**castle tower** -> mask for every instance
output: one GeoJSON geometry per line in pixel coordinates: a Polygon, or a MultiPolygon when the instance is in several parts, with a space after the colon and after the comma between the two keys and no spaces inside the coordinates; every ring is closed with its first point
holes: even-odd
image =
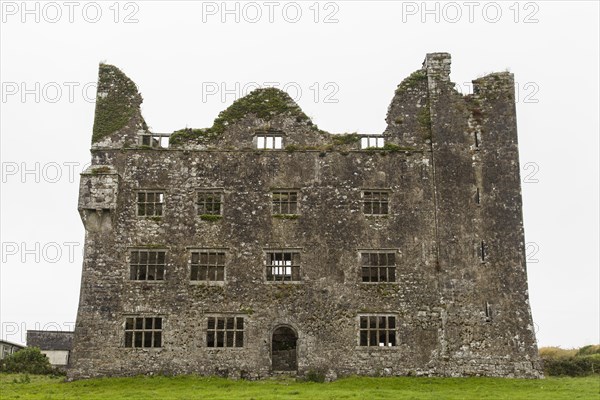
{"type": "Polygon", "coordinates": [[[135,84],[114,66],[101,65],[92,146],[92,165],[81,175],[79,211],[87,231],[80,299],[69,378],[145,374],[196,374],[256,378],[282,372],[301,375],[319,369],[331,377],[354,374],[467,376],[471,375],[537,377],[541,375],[527,292],[513,77],[507,73],[492,74],[474,81],[475,94],[462,97],[450,81],[450,56],[445,53],[428,54],[423,67],[404,80],[397,88],[388,111],[386,131],[381,135],[333,135],[318,129],[287,94],[274,88],[258,89],[221,112],[209,129],[183,129],[167,135],[150,132],[140,112],[141,97],[135,84]]]}

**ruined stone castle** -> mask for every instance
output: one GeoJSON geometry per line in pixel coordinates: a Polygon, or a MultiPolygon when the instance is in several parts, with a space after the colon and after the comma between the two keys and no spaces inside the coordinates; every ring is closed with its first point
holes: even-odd
{"type": "Polygon", "coordinates": [[[193,374],[256,378],[278,373],[303,375],[316,370],[331,378],[348,375],[403,375],[541,377],[541,370],[528,298],[513,75],[505,71],[473,80],[473,95],[461,95],[450,80],[450,54],[428,54],[422,67],[398,85],[387,113],[387,129],[379,135],[333,134],[320,130],[286,93],[273,88],[257,89],[222,111],[209,129],[183,129],[170,135],[151,132],[140,113],[141,97],[135,84],[116,67],[101,63],[91,151],[92,164],[81,176],[78,209],[86,231],[81,291],[69,378],[146,374],[193,374]]]}

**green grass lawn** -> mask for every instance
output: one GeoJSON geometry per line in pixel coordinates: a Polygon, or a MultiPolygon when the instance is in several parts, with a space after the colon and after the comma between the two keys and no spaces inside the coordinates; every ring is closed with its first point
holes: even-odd
{"type": "Polygon", "coordinates": [[[390,378],[376,378],[356,377],[341,379],[331,383],[298,382],[291,380],[235,381],[224,379],[187,376],[177,377],[147,377],[94,379],[65,383],[62,378],[53,378],[42,376],[30,376],[30,381],[18,374],[0,374],[0,396],[1,400],[16,399],[194,399],[253,399],[257,400],[280,399],[465,399],[587,399],[600,399],[600,376],[580,378],[548,378],[540,380],[489,378],[418,378],[412,377],[390,378]]]}

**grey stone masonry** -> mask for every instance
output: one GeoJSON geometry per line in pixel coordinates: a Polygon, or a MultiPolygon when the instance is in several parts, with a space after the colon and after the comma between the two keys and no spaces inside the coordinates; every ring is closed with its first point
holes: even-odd
{"type": "Polygon", "coordinates": [[[47,331],[27,330],[27,347],[37,347],[42,350],[61,350],[70,351],[72,348],[73,332],[67,331],[47,331]]]}
{"type": "Polygon", "coordinates": [[[380,135],[333,134],[320,130],[287,94],[274,88],[257,89],[221,112],[209,129],[182,129],[170,135],[168,147],[164,135],[151,132],[140,113],[141,97],[135,84],[116,67],[101,63],[100,68],[90,167],[82,174],[78,207],[86,232],[80,300],[68,375],[70,379],[143,374],[200,374],[254,379],[282,373],[304,375],[310,371],[322,371],[328,378],[350,375],[389,375],[542,377],[528,297],[513,74],[496,73],[474,80],[474,94],[461,96],[450,79],[450,54],[428,54],[422,67],[398,85],[388,110],[386,130],[380,135]]]}

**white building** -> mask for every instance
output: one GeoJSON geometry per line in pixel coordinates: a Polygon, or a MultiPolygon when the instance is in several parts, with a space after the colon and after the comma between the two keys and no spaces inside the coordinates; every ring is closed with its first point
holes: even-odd
{"type": "Polygon", "coordinates": [[[17,344],[3,340],[0,340],[0,360],[24,348],[25,346],[18,344],[17,344]]]}

